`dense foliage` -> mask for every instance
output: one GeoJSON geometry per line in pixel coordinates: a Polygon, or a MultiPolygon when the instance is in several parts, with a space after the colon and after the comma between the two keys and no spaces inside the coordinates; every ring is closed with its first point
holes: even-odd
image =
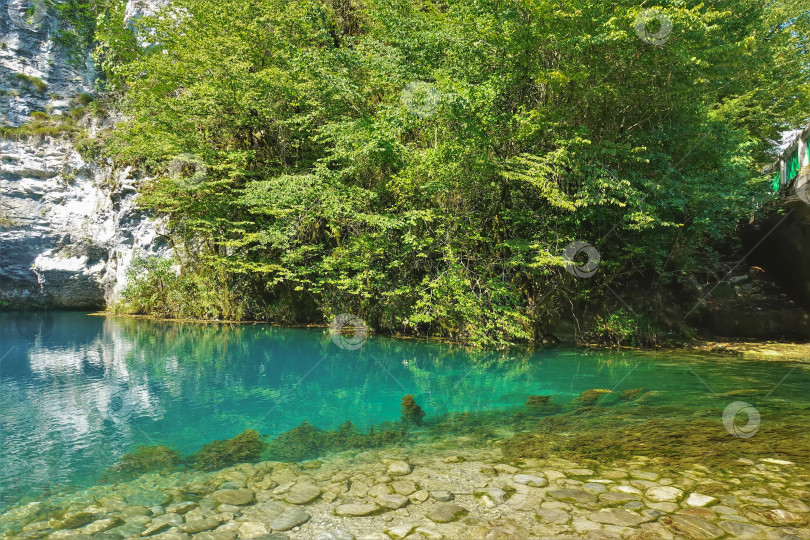
{"type": "Polygon", "coordinates": [[[579,313],[589,299],[612,298],[610,289],[679,287],[691,276],[712,275],[740,220],[749,217],[768,195],[761,166],[773,160],[771,141],[785,128],[808,119],[808,12],[795,0],[671,0],[660,7],[665,16],[636,28],[641,6],[624,0],[291,0],[176,0],[157,17],[135,21],[137,40],[123,26],[123,10],[111,9],[98,21],[96,57],[128,118],[110,138],[108,151],[120,163],[135,164],[158,176],[142,190],[142,204],[167,216],[178,258],[174,275],[165,264],[144,262],[122,308],[133,311],[203,317],[272,319],[280,321],[323,320],[345,311],[360,315],[374,328],[456,338],[485,345],[535,339],[565,311],[579,313]],[[565,273],[563,249],[576,240],[593,243],[602,257],[599,273],[587,280],[565,273]]]}

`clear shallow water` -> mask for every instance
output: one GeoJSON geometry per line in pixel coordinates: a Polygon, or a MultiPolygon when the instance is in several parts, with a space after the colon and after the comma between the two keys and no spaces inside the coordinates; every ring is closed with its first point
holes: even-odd
{"type": "MultiPolygon", "coordinates": [[[[271,437],[307,422],[322,429],[334,429],[348,419],[362,431],[379,422],[399,420],[401,396],[412,393],[431,419],[450,412],[505,410],[522,406],[529,395],[552,395],[555,403],[569,403],[586,389],[602,388],[620,391],[641,387],[660,392],[656,405],[672,419],[683,420],[699,416],[719,419],[728,404],[741,400],[756,406],[763,428],[780,422],[788,415],[810,412],[810,365],[743,361],[724,356],[580,351],[560,349],[513,353],[473,352],[457,346],[372,337],[357,351],[338,348],[323,329],[285,329],[266,326],[184,324],[97,317],[76,313],[30,314],[0,313],[0,507],[71,485],[86,485],[101,478],[105,470],[139,445],[168,445],[188,455],[212,440],[230,438],[249,428],[271,437]]],[[[745,415],[737,423],[746,425],[745,415]]]]}

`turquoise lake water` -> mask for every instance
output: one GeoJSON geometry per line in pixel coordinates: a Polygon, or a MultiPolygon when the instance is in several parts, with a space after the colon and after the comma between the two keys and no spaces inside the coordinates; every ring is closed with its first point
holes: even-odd
{"type": "Polygon", "coordinates": [[[348,419],[362,431],[381,422],[399,420],[401,396],[411,393],[430,419],[452,412],[479,412],[522,407],[529,395],[551,395],[556,403],[569,403],[585,390],[596,388],[620,391],[636,388],[660,392],[658,406],[671,418],[686,419],[699,416],[719,419],[726,407],[739,400],[755,407],[762,426],[774,425],[791,415],[810,413],[810,365],[797,363],[745,361],[724,356],[555,349],[505,353],[471,351],[459,346],[371,336],[357,351],[337,347],[324,329],[286,329],[263,325],[180,324],[93,316],[62,312],[45,314],[2,313],[0,321],[0,507],[69,487],[97,482],[120,457],[140,445],[168,445],[188,455],[212,440],[230,438],[249,428],[271,437],[307,422],[319,428],[334,429],[348,419]]]}

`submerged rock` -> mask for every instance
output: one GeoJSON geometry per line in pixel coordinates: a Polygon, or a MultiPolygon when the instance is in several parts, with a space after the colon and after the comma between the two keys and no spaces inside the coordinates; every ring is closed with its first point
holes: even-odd
{"type": "Polygon", "coordinates": [[[468,509],[455,504],[442,504],[430,511],[427,515],[428,518],[437,523],[447,523],[455,521],[459,519],[468,513],[468,509]]]}
{"type": "Polygon", "coordinates": [[[377,512],[381,509],[376,503],[349,503],[337,506],[335,509],[335,514],[339,516],[366,516],[377,512]]]}
{"type": "Polygon", "coordinates": [[[254,494],[253,490],[246,488],[242,489],[229,489],[216,491],[212,496],[215,502],[219,504],[223,504],[235,506],[242,506],[247,505],[254,501],[254,494]]]}
{"type": "Polygon", "coordinates": [[[270,525],[273,530],[285,531],[307,522],[311,516],[299,508],[291,508],[284,511],[271,521],[270,525]]]}
{"type": "Polygon", "coordinates": [[[311,503],[321,495],[322,491],[318,486],[311,484],[296,484],[287,495],[284,500],[289,503],[299,505],[305,505],[311,503]]]}
{"type": "Polygon", "coordinates": [[[665,516],[659,520],[662,523],[675,534],[680,535],[697,540],[712,540],[725,535],[725,531],[716,525],[703,519],[694,516],[684,515],[674,515],[670,516],[665,516]]]}
{"type": "Polygon", "coordinates": [[[407,462],[400,460],[396,460],[398,461],[393,461],[388,464],[387,469],[388,473],[392,476],[402,476],[407,475],[411,473],[411,466],[407,462]]]}
{"type": "Polygon", "coordinates": [[[597,496],[586,491],[573,489],[561,489],[557,490],[552,490],[548,492],[548,495],[560,501],[581,504],[592,504],[597,502],[598,500],[597,496]]]}

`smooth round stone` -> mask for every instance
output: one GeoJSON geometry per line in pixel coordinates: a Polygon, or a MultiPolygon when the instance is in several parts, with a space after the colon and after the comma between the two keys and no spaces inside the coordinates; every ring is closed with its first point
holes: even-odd
{"type": "Polygon", "coordinates": [[[316,540],[354,540],[354,536],[349,533],[345,531],[340,529],[335,529],[337,530],[323,532],[316,537],[316,540]]]}
{"type": "Polygon", "coordinates": [[[426,516],[431,520],[438,523],[449,523],[457,520],[468,513],[468,509],[455,504],[442,504],[431,510],[426,516]]]}
{"type": "Polygon", "coordinates": [[[395,494],[382,494],[377,497],[376,500],[379,505],[385,508],[393,509],[397,509],[401,508],[405,506],[410,502],[409,498],[403,495],[395,494]]]}
{"type": "Polygon", "coordinates": [[[123,509],[120,514],[122,518],[126,520],[128,518],[136,516],[148,516],[152,514],[148,507],[144,506],[130,506],[123,509]]]}
{"type": "Polygon", "coordinates": [[[238,534],[240,539],[256,539],[268,534],[269,532],[265,524],[258,522],[243,522],[238,528],[238,534]]]}
{"type": "Polygon", "coordinates": [[[573,477],[582,476],[594,476],[594,471],[590,469],[580,468],[573,468],[571,469],[566,469],[564,472],[569,476],[575,476],[573,477]]]}
{"type": "Polygon", "coordinates": [[[633,470],[629,473],[631,478],[641,480],[651,481],[655,481],[659,479],[660,475],[656,473],[652,472],[642,471],[637,470],[633,470]]]}
{"type": "Polygon", "coordinates": [[[169,501],[169,497],[164,491],[142,491],[129,495],[125,496],[126,503],[133,506],[143,506],[147,507],[162,506],[169,501]]]}
{"type": "Polygon", "coordinates": [[[281,531],[285,531],[307,522],[310,518],[310,515],[303,511],[301,508],[294,507],[285,510],[270,522],[270,527],[274,530],[281,531]]]}
{"type": "Polygon", "coordinates": [[[645,498],[654,502],[667,502],[679,500],[683,495],[683,491],[677,488],[669,486],[663,486],[659,487],[653,487],[648,489],[645,494],[645,498]]]}
{"type": "Polygon", "coordinates": [[[451,492],[443,490],[434,490],[430,492],[430,496],[434,499],[440,502],[446,502],[454,499],[454,495],[451,492]]]}
{"type": "Polygon", "coordinates": [[[542,477],[530,474],[517,474],[513,476],[513,481],[518,484],[541,488],[548,485],[548,480],[542,477]]]}
{"type": "Polygon", "coordinates": [[[195,535],[194,538],[196,540],[235,540],[237,537],[237,531],[226,531],[220,530],[218,531],[203,532],[195,535]]]}
{"type": "Polygon", "coordinates": [[[50,527],[57,529],[75,529],[93,521],[95,516],[93,512],[74,512],[66,514],[61,520],[52,519],[50,522],[50,527]]]}
{"type": "Polygon", "coordinates": [[[696,507],[703,507],[717,500],[716,498],[711,496],[705,495],[693,491],[685,501],[685,505],[696,507]]]}
{"type": "Polygon", "coordinates": [[[403,476],[411,473],[411,466],[407,462],[400,460],[396,460],[398,461],[393,461],[388,464],[387,469],[388,473],[392,476],[403,476]]]}
{"type": "Polygon", "coordinates": [[[187,520],[186,523],[179,526],[180,531],[189,534],[195,534],[217,528],[220,524],[219,520],[210,517],[194,520],[187,520]]]}
{"type": "Polygon", "coordinates": [[[596,494],[601,494],[607,492],[607,487],[601,483],[590,482],[583,484],[582,488],[586,491],[596,494]]]}
{"type": "Polygon", "coordinates": [[[641,493],[642,492],[638,489],[634,487],[625,485],[615,486],[615,491],[628,494],[640,495],[641,493]]]}
{"type": "Polygon", "coordinates": [[[245,488],[246,489],[235,489],[219,490],[213,493],[212,497],[214,501],[220,504],[225,504],[235,506],[242,506],[250,504],[254,499],[254,494],[253,490],[245,488]]]}
{"type": "Polygon", "coordinates": [[[609,471],[601,472],[601,476],[607,479],[614,480],[620,480],[628,477],[628,473],[624,471],[618,470],[613,470],[609,471]]]}
{"type": "Polygon", "coordinates": [[[782,498],[780,500],[784,508],[792,512],[805,513],[810,512],[810,507],[803,502],[797,499],[793,498],[782,498]]]}
{"type": "Polygon", "coordinates": [[[487,496],[496,504],[503,504],[506,500],[506,492],[502,489],[494,487],[487,487],[489,488],[476,489],[473,493],[474,497],[482,497],[487,496]]]}
{"type": "Polygon", "coordinates": [[[722,505],[717,505],[712,508],[716,513],[721,514],[739,514],[738,510],[734,508],[728,506],[722,505]]]}
{"type": "Polygon", "coordinates": [[[398,525],[385,530],[385,533],[394,540],[402,540],[408,536],[415,528],[415,526],[411,524],[405,524],[401,525],[398,525]]]}
{"type": "Polygon", "coordinates": [[[558,524],[566,524],[571,518],[570,514],[564,510],[551,508],[538,508],[534,510],[537,517],[541,522],[544,522],[558,524]]]}
{"type": "Polygon", "coordinates": [[[398,494],[407,496],[413,493],[418,489],[416,484],[411,480],[398,480],[391,483],[391,488],[398,494]]]}
{"type": "Polygon", "coordinates": [[[371,503],[350,503],[341,505],[335,508],[335,514],[339,516],[365,516],[377,512],[380,508],[377,504],[371,503]]]}
{"type": "Polygon", "coordinates": [[[637,510],[645,507],[641,501],[631,501],[621,506],[624,508],[630,510],[637,510]]]}
{"type": "Polygon", "coordinates": [[[771,526],[800,526],[807,523],[807,519],[799,514],[782,509],[766,508],[748,506],[743,508],[744,515],[750,519],[771,526]]]}
{"type": "Polygon", "coordinates": [[[658,521],[665,525],[671,531],[676,534],[697,540],[712,540],[720,537],[726,534],[724,530],[712,523],[703,519],[694,516],[686,515],[672,515],[663,517],[658,521]]]}
{"type": "Polygon", "coordinates": [[[596,523],[626,527],[634,527],[650,519],[625,509],[615,508],[603,509],[598,512],[589,513],[588,519],[596,523]]]}
{"type": "Polygon", "coordinates": [[[166,508],[167,513],[185,514],[190,511],[197,507],[197,503],[190,501],[186,501],[171,505],[166,508]]]}
{"type": "Polygon", "coordinates": [[[751,538],[758,537],[761,533],[761,529],[754,525],[737,521],[721,521],[716,524],[728,533],[738,537],[751,538]]]}
{"type": "Polygon", "coordinates": [[[114,527],[123,524],[122,520],[118,518],[105,518],[93,522],[89,524],[82,529],[83,532],[90,535],[94,535],[105,532],[114,527]]]}
{"type": "Polygon", "coordinates": [[[392,492],[391,487],[386,483],[380,483],[371,487],[368,491],[368,495],[374,497],[378,497],[376,496],[391,494],[392,492]]]}
{"type": "Polygon", "coordinates": [[[598,499],[594,494],[582,490],[568,489],[561,489],[559,490],[553,490],[548,492],[548,495],[558,500],[565,502],[570,502],[584,504],[596,503],[598,499]]]}
{"type": "Polygon", "coordinates": [[[519,470],[518,468],[511,465],[505,464],[496,464],[492,467],[497,471],[506,474],[516,474],[519,470]]]}
{"type": "Polygon", "coordinates": [[[426,501],[429,497],[428,491],[424,490],[418,490],[407,497],[414,503],[419,504],[426,501]]]}
{"type": "Polygon", "coordinates": [[[298,484],[291,489],[289,493],[285,496],[284,500],[290,504],[303,505],[309,504],[320,496],[322,492],[318,486],[311,484],[298,484]]]}
{"type": "Polygon", "coordinates": [[[638,495],[615,492],[605,493],[599,495],[599,500],[602,505],[609,506],[616,506],[623,505],[630,502],[638,502],[639,498],[638,495]]]}

